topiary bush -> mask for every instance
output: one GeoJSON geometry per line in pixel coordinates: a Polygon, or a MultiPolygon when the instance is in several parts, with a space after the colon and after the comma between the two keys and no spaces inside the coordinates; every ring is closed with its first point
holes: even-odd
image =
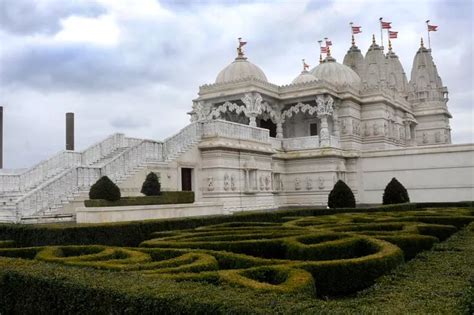
{"type": "Polygon", "coordinates": [[[349,186],[341,180],[338,180],[334,187],[330,193],[328,199],[328,204],[329,208],[355,208],[356,204],[354,196],[349,186]]]}
{"type": "Polygon", "coordinates": [[[387,185],[384,191],[383,198],[383,205],[392,204],[406,203],[410,202],[410,200],[406,188],[394,177],[387,185]]]}
{"type": "Polygon", "coordinates": [[[141,193],[142,193],[147,196],[156,196],[161,194],[161,186],[158,177],[154,172],[150,172],[147,176],[142,186],[141,193]]]}
{"type": "Polygon", "coordinates": [[[96,183],[91,186],[89,193],[89,199],[102,199],[110,201],[116,201],[120,199],[121,193],[119,187],[114,183],[106,176],[102,176],[96,183]]]}

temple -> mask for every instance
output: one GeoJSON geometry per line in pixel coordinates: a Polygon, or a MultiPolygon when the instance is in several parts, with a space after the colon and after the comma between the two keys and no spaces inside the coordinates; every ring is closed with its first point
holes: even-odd
{"type": "Polygon", "coordinates": [[[422,42],[415,55],[409,81],[397,55],[390,45],[386,54],[374,39],[364,56],[353,40],[341,64],[333,58],[329,47],[326,57],[311,70],[303,60],[303,69],[289,84],[280,86],[270,83],[263,70],[249,60],[243,50],[244,42],[239,41],[235,59],[217,74],[215,82],[201,86],[189,113],[191,123],[176,134],[162,141],[130,138],[118,133],[81,152],[63,151],[27,170],[0,175],[0,220],[11,222],[41,222],[45,220],[74,220],[90,187],[100,176],[107,175],[119,185],[123,195],[139,195],[141,184],[149,171],[158,173],[164,190],[191,190],[195,192],[196,204],[226,213],[239,211],[297,206],[326,206],[329,193],[338,179],[345,181],[352,189],[358,203],[371,204],[381,203],[383,189],[392,177],[397,177],[409,191],[412,201],[450,201],[473,200],[474,148],[472,144],[451,144],[450,113],[447,106],[448,92],[439,75],[431,53],[422,42]]]}

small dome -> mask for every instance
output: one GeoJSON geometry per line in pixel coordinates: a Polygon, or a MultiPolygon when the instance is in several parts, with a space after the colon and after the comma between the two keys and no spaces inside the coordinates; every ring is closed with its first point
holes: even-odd
{"type": "Polygon", "coordinates": [[[218,83],[230,82],[246,78],[256,78],[262,81],[268,82],[268,81],[263,71],[257,66],[247,60],[247,58],[241,57],[237,57],[233,62],[222,70],[220,72],[217,77],[215,82],[218,83]]]}
{"type": "Polygon", "coordinates": [[[292,81],[292,84],[305,83],[305,82],[318,81],[318,79],[308,71],[304,70],[292,81]]]}
{"type": "Polygon", "coordinates": [[[335,59],[331,57],[327,58],[323,62],[313,69],[311,70],[311,74],[317,78],[321,80],[325,80],[338,86],[349,85],[358,89],[359,89],[361,84],[361,80],[358,74],[349,67],[339,63],[337,63],[335,59]]]}

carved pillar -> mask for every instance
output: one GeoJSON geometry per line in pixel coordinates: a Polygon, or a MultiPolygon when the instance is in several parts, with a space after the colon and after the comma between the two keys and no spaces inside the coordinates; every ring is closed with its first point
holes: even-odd
{"type": "Polygon", "coordinates": [[[333,103],[334,101],[331,96],[327,96],[323,98],[322,96],[318,96],[316,100],[317,106],[317,116],[321,119],[320,142],[320,147],[330,146],[330,137],[327,119],[327,117],[333,115],[334,112],[333,107],[333,103]]]}
{"type": "Polygon", "coordinates": [[[258,93],[247,93],[241,100],[245,105],[246,109],[245,110],[245,114],[250,120],[250,121],[249,125],[253,127],[257,126],[256,122],[256,118],[262,111],[262,103],[263,99],[261,95],[258,93]]]}
{"type": "Polygon", "coordinates": [[[276,131],[276,137],[280,139],[283,138],[283,130],[282,123],[280,120],[277,124],[276,131]]]}
{"type": "Polygon", "coordinates": [[[321,117],[321,122],[320,141],[320,146],[322,147],[326,147],[330,145],[330,137],[329,132],[327,119],[327,115],[325,115],[321,117]]]}
{"type": "Polygon", "coordinates": [[[249,124],[252,127],[257,127],[256,120],[256,115],[249,114],[249,116],[248,116],[250,121],[249,124]]]}
{"type": "Polygon", "coordinates": [[[339,120],[336,109],[334,110],[333,117],[333,135],[337,138],[338,138],[339,140],[340,136],[339,120]]]}

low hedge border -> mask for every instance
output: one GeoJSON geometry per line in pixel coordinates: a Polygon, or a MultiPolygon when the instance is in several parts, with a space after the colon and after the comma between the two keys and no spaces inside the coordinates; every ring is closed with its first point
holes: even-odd
{"type": "MultiPolygon", "coordinates": [[[[201,226],[231,223],[236,221],[245,222],[264,222],[279,223],[287,221],[286,217],[305,216],[317,216],[342,213],[369,213],[391,211],[401,211],[405,212],[420,211],[416,204],[403,204],[377,207],[349,209],[302,209],[244,212],[226,216],[213,216],[157,220],[96,224],[52,224],[30,225],[0,224],[0,239],[13,239],[17,245],[26,247],[48,245],[75,245],[98,244],[114,246],[128,246],[135,247],[148,238],[151,233],[161,231],[167,231],[185,229],[193,229],[201,226]]],[[[469,214],[474,216],[474,209],[469,214]]]]}
{"type": "Polygon", "coordinates": [[[103,207],[126,206],[153,205],[174,204],[179,204],[194,203],[194,192],[190,191],[167,191],[162,193],[158,196],[145,196],[127,197],[123,197],[116,201],[110,201],[102,199],[93,199],[84,201],[85,207],[103,207]]]}

